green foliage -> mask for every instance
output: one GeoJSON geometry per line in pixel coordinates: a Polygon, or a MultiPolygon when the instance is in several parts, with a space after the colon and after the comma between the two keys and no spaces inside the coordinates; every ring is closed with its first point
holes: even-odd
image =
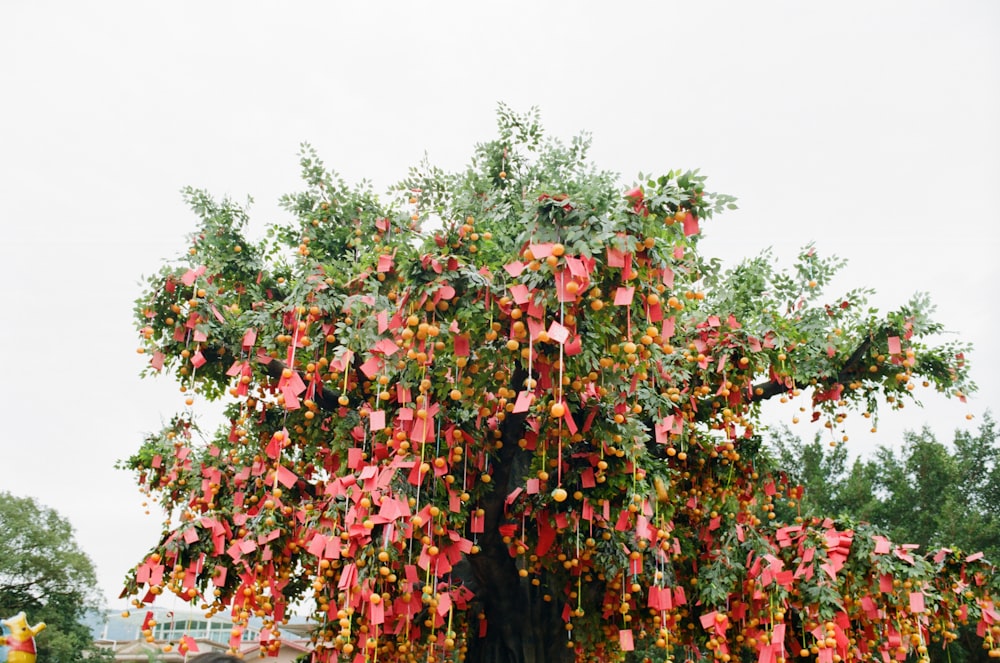
{"type": "Polygon", "coordinates": [[[56,512],[30,498],[18,497],[0,491],[0,618],[7,618],[24,611],[30,623],[44,622],[47,626],[36,638],[38,660],[59,663],[106,660],[106,654],[93,646],[90,630],[82,621],[86,612],[99,610],[101,605],[94,568],[91,561],[75,542],[70,524],[56,512]]]}
{"type": "Polygon", "coordinates": [[[926,550],[949,546],[969,553],[982,552],[991,562],[1000,560],[1000,443],[995,420],[988,414],[975,432],[957,431],[951,444],[940,443],[927,426],[918,432],[907,432],[900,448],[881,445],[849,464],[847,448],[841,445],[831,448],[818,439],[805,443],[785,429],[779,429],[769,441],[776,455],[776,465],[788,469],[793,479],[805,488],[800,507],[808,514],[838,514],[876,524],[894,540],[918,544],[926,550]]]}

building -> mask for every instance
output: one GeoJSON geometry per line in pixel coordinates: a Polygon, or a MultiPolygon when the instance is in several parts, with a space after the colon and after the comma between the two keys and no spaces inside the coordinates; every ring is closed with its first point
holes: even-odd
{"type": "MultiPolygon", "coordinates": [[[[233,623],[223,615],[209,620],[202,613],[174,611],[157,607],[147,609],[123,614],[110,610],[90,622],[96,645],[114,652],[115,661],[127,662],[132,661],[172,663],[184,661],[196,654],[211,651],[227,651],[233,623]],[[143,632],[148,626],[150,633],[150,640],[143,632]]],[[[302,619],[300,623],[283,628],[281,646],[276,657],[266,657],[267,662],[290,663],[307,655],[312,648],[308,636],[309,627],[302,619]]],[[[252,619],[241,637],[240,655],[247,660],[259,660],[266,656],[261,638],[268,638],[268,633],[259,619],[252,619]]]]}
{"type": "MultiPolygon", "coordinates": [[[[182,651],[173,643],[166,641],[156,641],[149,643],[143,639],[119,642],[97,642],[98,646],[112,651],[116,662],[127,663],[131,662],[154,663],[183,663],[195,655],[211,651],[225,652],[227,647],[210,640],[203,639],[195,640],[195,647],[182,651]]],[[[277,663],[294,663],[300,660],[308,661],[308,655],[311,650],[307,642],[283,640],[276,657],[265,657],[259,642],[244,643],[240,650],[240,656],[247,661],[256,661],[261,660],[277,663]]]]}
{"type": "MultiPolygon", "coordinates": [[[[171,610],[159,607],[150,607],[144,610],[132,611],[126,614],[108,610],[102,624],[94,633],[95,639],[115,641],[144,640],[142,631],[147,620],[151,616],[156,625],[151,628],[153,637],[158,640],[175,641],[184,636],[214,641],[226,645],[229,641],[232,624],[228,617],[219,614],[218,618],[206,619],[203,613],[192,611],[188,612],[171,610]]],[[[258,640],[262,624],[259,619],[252,619],[243,634],[243,641],[258,640]]]]}

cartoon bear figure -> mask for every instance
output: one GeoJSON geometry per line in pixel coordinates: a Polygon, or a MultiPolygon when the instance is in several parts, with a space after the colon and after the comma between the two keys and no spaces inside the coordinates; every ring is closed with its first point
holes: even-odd
{"type": "Polygon", "coordinates": [[[1,622],[10,629],[10,635],[4,636],[0,634],[0,644],[8,647],[6,663],[36,663],[36,653],[34,637],[46,627],[45,623],[41,622],[32,627],[28,626],[25,613],[22,612],[1,622]]]}

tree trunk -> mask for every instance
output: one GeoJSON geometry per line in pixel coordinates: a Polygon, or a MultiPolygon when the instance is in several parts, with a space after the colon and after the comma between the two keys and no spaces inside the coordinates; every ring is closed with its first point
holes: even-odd
{"type": "MultiPolygon", "coordinates": [[[[494,490],[483,503],[485,529],[479,541],[481,552],[467,557],[470,589],[474,592],[485,618],[484,636],[470,640],[466,663],[559,663],[572,660],[572,651],[565,645],[568,639],[562,618],[563,596],[554,593],[546,601],[544,585],[533,585],[529,578],[520,577],[516,563],[502,537],[499,527],[503,523],[506,496],[515,488],[521,485],[530,468],[532,453],[519,448],[518,442],[525,429],[525,415],[510,415],[503,421],[501,430],[503,446],[498,455],[499,462],[493,469],[494,490]]],[[[514,373],[514,384],[520,384],[526,376],[519,370],[514,373]]]]}
{"type": "Polygon", "coordinates": [[[557,663],[571,660],[571,650],[566,647],[567,637],[561,616],[562,604],[560,597],[553,596],[548,602],[543,598],[544,590],[531,584],[528,579],[519,577],[514,561],[505,549],[500,551],[506,559],[483,553],[469,559],[475,581],[476,600],[481,604],[485,620],[483,637],[471,638],[466,663],[557,663]]]}

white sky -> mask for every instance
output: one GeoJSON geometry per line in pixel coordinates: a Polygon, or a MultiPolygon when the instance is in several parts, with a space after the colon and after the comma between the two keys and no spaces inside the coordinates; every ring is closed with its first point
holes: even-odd
{"type": "Polygon", "coordinates": [[[492,138],[498,100],[522,110],[537,104],[550,134],[567,138],[581,130],[593,132],[596,162],[630,180],[637,174],[698,167],[709,176],[710,188],[739,196],[741,208],[707,224],[705,248],[733,261],[771,246],[788,261],[805,242],[849,259],[842,287],[874,286],[885,309],[901,304],[915,291],[930,292],[947,327],[977,345],[973,373],[982,390],[967,406],[927,396],[924,409],[884,416],[879,434],[853,433],[850,448],[858,453],[928,423],[943,441],[996,404],[998,398],[997,227],[1000,204],[1000,2],[895,2],[473,2],[285,3],[2,0],[0,11],[0,344],[6,350],[0,390],[0,489],[36,497],[71,519],[82,547],[94,560],[109,601],[119,593],[121,577],[158,536],[158,515],[145,516],[130,476],[112,467],[183,404],[175,387],[165,381],[141,381],[131,311],[141,277],[180,252],[194,224],[177,191],[187,184],[239,199],[252,194],[259,223],[278,217],[278,195],[298,189],[297,145],[308,140],[349,182],[368,177],[382,191],[425,154],[445,169],[464,166],[475,142],[492,138]]]}

